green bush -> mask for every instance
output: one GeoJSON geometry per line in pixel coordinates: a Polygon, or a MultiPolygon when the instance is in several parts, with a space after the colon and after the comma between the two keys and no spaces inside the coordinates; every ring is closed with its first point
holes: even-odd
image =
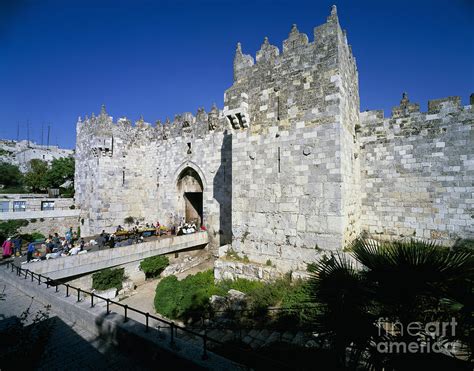
{"type": "Polygon", "coordinates": [[[248,295],[256,291],[261,290],[266,284],[261,281],[257,281],[249,280],[241,278],[237,278],[236,280],[223,280],[217,283],[217,284],[221,291],[225,294],[231,289],[237,290],[242,292],[248,295]]]}
{"type": "Polygon", "coordinates": [[[290,276],[286,276],[271,283],[267,283],[239,278],[235,280],[225,280],[215,283],[212,269],[195,275],[191,275],[179,282],[175,276],[166,277],[157,285],[154,303],[156,311],[169,318],[191,319],[209,308],[209,298],[213,295],[226,295],[230,289],[238,290],[246,294],[248,307],[256,312],[263,312],[269,307],[278,305],[290,309],[284,313],[291,315],[295,319],[300,320],[310,317],[310,311],[300,311],[302,306],[311,305],[309,295],[310,291],[307,282],[303,281],[291,282],[290,276]]]}
{"type": "Polygon", "coordinates": [[[212,269],[204,272],[200,272],[195,275],[191,275],[180,281],[174,276],[164,277],[157,286],[154,302],[155,308],[158,312],[169,318],[191,319],[195,314],[199,314],[209,306],[209,297],[215,294],[222,294],[222,291],[214,283],[214,278],[212,269]]]}
{"type": "Polygon", "coordinates": [[[75,193],[75,191],[73,187],[69,188],[60,188],[60,191],[61,197],[66,198],[73,198],[75,193]]]}
{"type": "Polygon", "coordinates": [[[33,238],[33,240],[45,240],[45,236],[41,233],[37,232],[33,232],[31,235],[33,238]]]}
{"type": "Polygon", "coordinates": [[[19,236],[22,240],[26,242],[30,242],[38,240],[44,240],[45,238],[46,237],[42,234],[38,232],[34,232],[30,234],[20,234],[19,236]]]}
{"type": "Polygon", "coordinates": [[[4,222],[0,222],[0,241],[5,241],[8,237],[12,237],[18,233],[18,229],[29,224],[30,223],[26,220],[22,219],[17,219],[19,220],[9,220],[4,222]]]}
{"type": "Polygon", "coordinates": [[[270,306],[274,306],[280,304],[283,299],[293,288],[291,282],[290,276],[286,276],[283,278],[277,279],[276,281],[269,283],[263,284],[261,288],[257,290],[252,291],[248,296],[248,300],[249,304],[252,309],[262,311],[270,306]]]}
{"type": "Polygon", "coordinates": [[[6,189],[7,188],[21,188],[23,181],[23,175],[19,170],[18,166],[6,163],[7,162],[0,162],[0,184],[4,185],[6,189]]]}
{"type": "Polygon", "coordinates": [[[159,276],[164,269],[169,265],[169,261],[168,257],[164,256],[156,256],[147,258],[140,262],[140,268],[145,274],[146,278],[151,278],[159,276]]]}
{"type": "Polygon", "coordinates": [[[122,283],[124,279],[124,268],[112,269],[108,268],[93,274],[92,278],[93,282],[92,288],[98,290],[106,290],[115,287],[119,291],[122,287],[122,283]]]}
{"type": "Polygon", "coordinates": [[[1,189],[0,190],[0,194],[21,194],[28,193],[28,191],[22,186],[17,186],[15,187],[5,187],[1,189]]]}

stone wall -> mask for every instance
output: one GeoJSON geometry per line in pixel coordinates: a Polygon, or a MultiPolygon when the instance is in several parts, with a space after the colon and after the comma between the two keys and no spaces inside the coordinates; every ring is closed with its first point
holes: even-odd
{"type": "Polygon", "coordinates": [[[194,173],[192,180],[202,188],[202,220],[209,233],[211,251],[217,256],[217,247],[230,243],[235,253],[246,256],[252,264],[264,265],[268,259],[281,271],[300,271],[327,252],[340,251],[364,231],[386,237],[413,236],[443,240],[472,236],[472,147],[472,106],[461,107],[458,99],[430,101],[429,113],[419,113],[419,106],[404,98],[400,106],[395,107],[391,118],[385,118],[378,110],[360,114],[358,75],[355,59],[333,6],[326,22],[315,28],[313,40],[293,26],[281,50],[265,38],[255,58],[244,53],[242,45],[237,45],[233,64],[234,78],[232,86],[225,91],[223,110],[213,106],[208,113],[201,107],[195,115],[187,112],[153,126],[141,119],[134,124],[124,117],[115,122],[102,108],[100,115],[79,120],[77,125],[76,170],[76,199],[81,208],[85,234],[93,234],[105,229],[112,232],[128,215],[149,222],[176,225],[185,218],[186,192],[182,178],[194,173]]]}
{"type": "Polygon", "coordinates": [[[430,101],[428,112],[419,112],[419,104],[411,104],[405,94],[400,106],[394,107],[391,117],[385,118],[382,111],[370,111],[361,113],[361,130],[359,137],[361,145],[362,209],[362,226],[372,234],[387,238],[400,237],[418,237],[448,242],[453,241],[458,238],[474,238],[474,159],[473,104],[462,107],[459,97],[452,97],[430,101]]]}

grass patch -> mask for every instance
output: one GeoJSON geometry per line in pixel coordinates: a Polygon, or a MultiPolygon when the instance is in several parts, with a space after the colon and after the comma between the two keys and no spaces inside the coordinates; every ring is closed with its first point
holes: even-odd
{"type": "Polygon", "coordinates": [[[250,261],[247,255],[245,255],[242,257],[234,250],[231,248],[229,248],[226,252],[226,258],[230,260],[238,261],[240,262],[249,263],[250,261]]]}

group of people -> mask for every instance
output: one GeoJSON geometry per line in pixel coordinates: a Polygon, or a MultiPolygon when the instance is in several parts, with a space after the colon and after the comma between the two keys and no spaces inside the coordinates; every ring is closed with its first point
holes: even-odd
{"type": "Polygon", "coordinates": [[[155,223],[149,223],[141,224],[137,221],[135,225],[129,230],[125,230],[120,224],[116,229],[116,233],[125,232],[131,233],[134,234],[138,234],[141,232],[146,232],[151,233],[154,229],[155,235],[159,236],[160,235],[162,231],[162,227],[159,221],[155,223]]]}
{"type": "Polygon", "coordinates": [[[187,234],[191,234],[196,232],[197,230],[196,224],[195,222],[189,223],[183,222],[179,225],[177,235],[187,234]]]}
{"type": "MultiPolygon", "coordinates": [[[[159,236],[165,233],[166,228],[162,227],[159,221],[155,223],[148,223],[141,225],[137,222],[133,227],[133,228],[127,231],[120,225],[116,229],[116,234],[124,233],[135,236],[137,239],[149,236],[153,235],[159,236]]],[[[186,222],[184,217],[181,222],[176,229],[175,225],[169,229],[172,235],[179,235],[195,233],[200,229],[202,230],[206,230],[204,226],[198,228],[199,222],[196,220],[190,222],[186,222]]],[[[115,237],[115,234],[110,235],[115,237]]],[[[139,242],[138,240],[135,242],[139,242]]]]}
{"type": "MultiPolygon", "coordinates": [[[[27,249],[27,263],[34,259],[34,255],[38,255],[38,251],[37,246],[39,245],[45,250],[45,254],[41,256],[37,256],[38,259],[50,259],[64,256],[81,254],[86,252],[85,248],[86,244],[83,238],[79,238],[77,233],[70,227],[65,233],[64,237],[60,237],[57,233],[48,236],[47,240],[40,242],[29,242],[27,249]]],[[[147,223],[141,226],[138,222],[131,230],[127,231],[120,225],[116,228],[116,232],[111,234],[107,233],[103,230],[101,234],[94,240],[89,241],[90,245],[97,245],[101,248],[106,247],[112,248],[120,246],[124,246],[143,242],[145,237],[153,235],[159,236],[164,233],[166,228],[162,227],[159,221],[155,223],[147,223]],[[126,234],[125,240],[120,238],[120,234],[126,234]]],[[[12,238],[10,237],[5,240],[2,245],[3,258],[8,258],[12,256],[21,256],[21,251],[22,241],[20,237],[12,238]]],[[[198,221],[187,222],[183,219],[177,228],[175,227],[170,228],[171,234],[181,235],[195,233],[200,229],[206,230],[204,226],[198,227],[198,221]]]]}
{"type": "Polygon", "coordinates": [[[205,226],[201,224],[199,219],[195,219],[188,222],[186,222],[184,216],[183,218],[177,229],[177,235],[190,234],[200,231],[206,231],[206,227],[205,226]]]}
{"type": "MultiPolygon", "coordinates": [[[[82,238],[79,239],[76,232],[72,232],[72,226],[65,234],[64,238],[59,237],[58,233],[54,233],[54,235],[49,235],[42,245],[45,249],[46,252],[44,258],[47,259],[52,259],[64,256],[76,255],[83,252],[86,252],[85,247],[85,240],[82,238]]],[[[27,258],[27,262],[31,261],[32,255],[31,257],[28,253],[27,258]]],[[[29,254],[30,247],[29,245],[28,252],[29,254]]],[[[32,249],[34,253],[33,246],[32,248],[32,249]]]]}
{"type": "MultiPolygon", "coordinates": [[[[65,237],[60,237],[58,233],[49,236],[43,241],[32,241],[27,244],[26,253],[27,258],[26,263],[27,263],[35,259],[41,260],[46,259],[57,258],[61,256],[75,255],[82,252],[86,252],[85,248],[86,244],[84,239],[78,237],[78,233],[74,232],[71,226],[65,233],[65,237]]],[[[2,245],[2,252],[3,258],[9,258],[13,256],[15,258],[22,256],[22,240],[20,236],[14,238],[10,237],[5,240],[2,245]]]]}

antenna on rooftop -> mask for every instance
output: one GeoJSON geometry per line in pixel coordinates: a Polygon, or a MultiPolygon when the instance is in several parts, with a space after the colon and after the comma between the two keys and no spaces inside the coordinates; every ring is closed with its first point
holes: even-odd
{"type": "Polygon", "coordinates": [[[47,147],[49,150],[50,135],[50,123],[48,124],[47,139],[47,147]]]}
{"type": "Polygon", "coordinates": [[[43,146],[44,142],[43,143],[44,133],[44,122],[42,122],[41,127],[41,146],[43,146]]]}
{"type": "Polygon", "coordinates": [[[18,120],[17,122],[17,142],[19,142],[20,130],[20,124],[18,120]]]}
{"type": "Polygon", "coordinates": [[[30,138],[29,133],[30,135],[29,128],[29,120],[27,120],[27,144],[29,148],[30,146],[30,138]]]}

